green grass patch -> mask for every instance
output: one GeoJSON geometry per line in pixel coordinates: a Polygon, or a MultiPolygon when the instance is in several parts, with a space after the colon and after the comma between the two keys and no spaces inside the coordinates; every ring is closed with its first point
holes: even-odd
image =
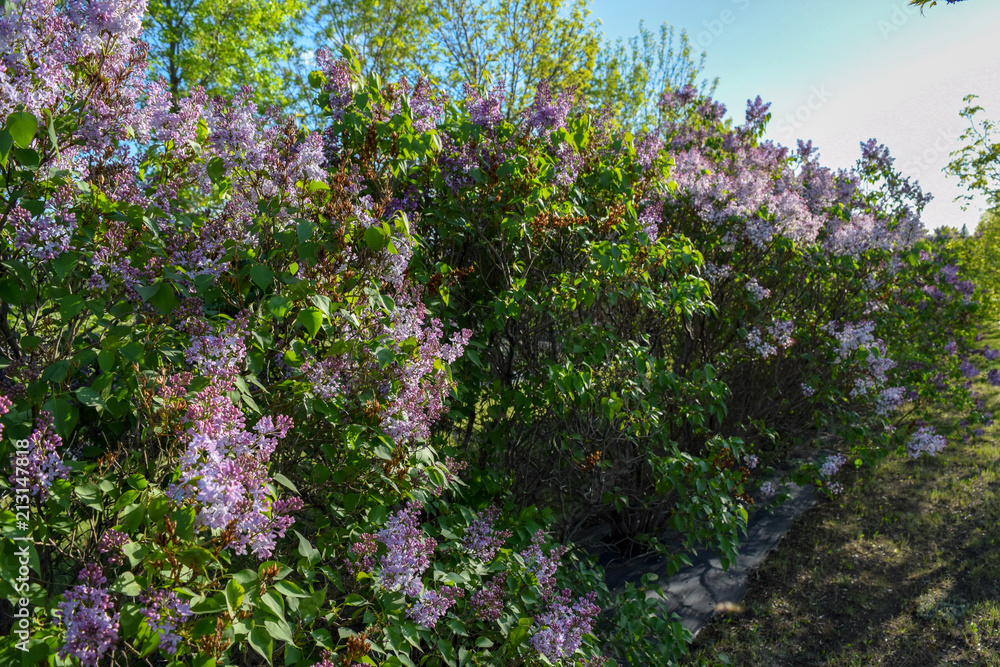
{"type": "MultiPolygon", "coordinates": [[[[1000,666],[1000,425],[987,426],[983,435],[963,444],[958,424],[966,415],[941,407],[932,423],[940,433],[949,435],[948,448],[936,458],[892,455],[879,466],[842,474],[845,491],[833,501],[825,501],[799,519],[775,551],[751,577],[748,594],[739,613],[719,616],[700,633],[685,664],[725,664],[763,666],[957,665],[1000,666]]],[[[975,386],[988,409],[1000,418],[1000,390],[985,383],[985,372],[975,386]]],[[[992,347],[1000,347],[1000,339],[987,340],[992,347]]]]}

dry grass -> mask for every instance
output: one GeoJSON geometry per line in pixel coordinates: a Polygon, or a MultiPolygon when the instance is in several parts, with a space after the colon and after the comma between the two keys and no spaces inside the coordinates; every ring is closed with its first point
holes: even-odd
{"type": "MultiPolygon", "coordinates": [[[[834,501],[825,501],[802,517],[752,578],[742,613],[718,617],[699,635],[687,664],[726,664],[754,666],[873,665],[926,667],[933,665],[1000,666],[1000,424],[987,428],[984,435],[963,445],[956,426],[962,415],[941,409],[937,426],[940,432],[951,433],[947,450],[935,459],[892,456],[876,468],[846,473],[844,493],[834,501]]],[[[1000,390],[979,383],[980,395],[1000,420],[1000,390]]]]}

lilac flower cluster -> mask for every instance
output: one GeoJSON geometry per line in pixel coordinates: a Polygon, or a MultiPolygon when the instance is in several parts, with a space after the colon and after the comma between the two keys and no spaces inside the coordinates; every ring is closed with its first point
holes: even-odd
{"type": "Polygon", "coordinates": [[[751,278],[747,283],[746,288],[750,293],[754,300],[759,302],[771,296],[770,290],[759,285],[756,278],[751,278]]]}
{"type": "Polygon", "coordinates": [[[533,537],[531,545],[524,551],[520,553],[520,557],[524,560],[526,571],[534,575],[544,594],[548,595],[554,588],[556,583],[555,575],[558,569],[560,559],[566,551],[565,547],[560,545],[554,548],[546,556],[542,550],[545,540],[545,533],[539,529],[533,537]]]}
{"type": "Polygon", "coordinates": [[[160,648],[168,654],[173,655],[177,653],[177,645],[181,638],[177,633],[178,627],[184,623],[192,614],[188,603],[180,599],[174,591],[157,590],[151,594],[142,597],[144,607],[141,613],[145,617],[151,632],[160,634],[160,648]]]}
{"type": "Polygon", "coordinates": [[[496,127],[503,119],[502,107],[504,102],[503,83],[502,81],[492,88],[485,96],[481,96],[470,84],[464,84],[465,104],[473,123],[489,129],[496,127]]]}
{"type": "Polygon", "coordinates": [[[1000,386],[1000,369],[990,369],[987,373],[987,381],[993,386],[1000,386]]]}
{"type": "Polygon", "coordinates": [[[101,536],[97,546],[99,552],[107,557],[109,564],[115,566],[123,564],[124,560],[123,546],[129,543],[130,539],[126,533],[113,529],[109,529],[101,536]]]}
{"type": "Polygon", "coordinates": [[[764,359],[777,354],[780,350],[790,347],[794,342],[792,335],[795,324],[791,321],[779,321],[765,327],[757,326],[749,330],[746,341],[747,347],[758,357],[764,359]]]}
{"type": "Polygon", "coordinates": [[[375,560],[374,556],[377,550],[377,545],[375,535],[368,533],[362,533],[359,540],[353,543],[349,549],[350,553],[354,556],[355,561],[345,560],[345,564],[351,575],[356,577],[359,572],[372,572],[375,567],[375,560]]]}
{"type": "Polygon", "coordinates": [[[65,629],[65,638],[59,654],[62,659],[74,658],[87,667],[94,667],[106,652],[114,648],[118,641],[119,617],[104,585],[107,581],[96,564],[88,564],[79,574],[79,578],[83,583],[74,586],[64,593],[62,602],[57,605],[60,612],[58,621],[65,629]]]}
{"type": "Polygon", "coordinates": [[[54,259],[70,249],[73,231],[77,228],[75,214],[70,211],[50,212],[33,218],[28,211],[19,206],[14,209],[9,218],[15,234],[14,247],[24,252],[36,260],[43,261],[54,259]]]}
{"type": "Polygon", "coordinates": [[[907,444],[907,452],[911,458],[917,458],[921,453],[925,453],[931,456],[935,456],[946,447],[947,442],[945,437],[936,433],[932,427],[928,426],[921,426],[912,434],[907,444]]]}
{"type": "Polygon", "coordinates": [[[31,494],[46,497],[55,479],[59,478],[64,479],[68,477],[69,469],[63,462],[61,454],[57,449],[64,443],[54,429],[54,421],[50,412],[41,411],[35,428],[28,439],[28,446],[23,454],[19,456],[18,467],[25,472],[27,484],[18,484],[18,486],[28,486],[31,494]],[[20,459],[25,459],[23,466],[20,459]]]}
{"type": "Polygon", "coordinates": [[[381,588],[392,591],[401,591],[411,598],[420,598],[423,588],[421,577],[430,564],[430,559],[437,545],[435,540],[425,536],[420,528],[419,519],[420,505],[411,501],[403,508],[390,516],[384,528],[375,534],[376,539],[387,547],[387,553],[380,558],[380,568],[376,575],[376,581],[381,588]]]}
{"type": "Polygon", "coordinates": [[[592,632],[595,619],[601,610],[596,604],[596,593],[592,592],[574,601],[568,588],[561,593],[554,595],[549,601],[546,609],[536,620],[541,627],[530,640],[534,648],[552,662],[557,662],[572,655],[581,646],[583,636],[592,632]]]}
{"type": "MultiPolygon", "coordinates": [[[[12,406],[12,401],[4,395],[0,395],[0,416],[7,414],[12,406]]],[[[4,429],[4,424],[0,421],[0,436],[2,436],[4,429]]]]}
{"type": "Polygon", "coordinates": [[[573,91],[561,91],[553,98],[549,85],[545,80],[538,83],[533,104],[524,112],[526,127],[540,131],[554,130],[565,127],[567,115],[573,104],[573,91]]]}
{"type": "Polygon", "coordinates": [[[245,353],[245,321],[241,319],[229,325],[221,334],[196,336],[186,355],[213,383],[197,394],[186,415],[193,425],[187,430],[187,446],[180,462],[180,479],[168,491],[176,502],[194,501],[198,507],[197,524],[208,528],[231,531],[233,549],[241,555],[249,548],[260,558],[267,558],[272,553],[277,541],[294,521],[290,513],[303,507],[300,499],[274,500],[268,488],[270,480],[266,465],[280,440],[286,436],[294,424],[289,417],[280,414],[276,420],[269,416],[262,417],[252,429],[248,430],[243,413],[224,392],[231,391],[245,353]]]}
{"type": "Polygon", "coordinates": [[[836,474],[846,461],[846,456],[841,453],[829,456],[820,467],[820,474],[826,477],[830,477],[836,474]]]}
{"type": "Polygon", "coordinates": [[[411,607],[406,612],[409,618],[420,625],[430,628],[434,628],[439,620],[456,601],[464,596],[465,592],[460,588],[453,586],[444,586],[438,591],[425,589],[411,607]]]}
{"type": "Polygon", "coordinates": [[[476,517],[467,528],[461,545],[476,558],[484,562],[490,562],[503,544],[513,533],[509,530],[497,531],[494,524],[499,519],[500,513],[496,507],[491,506],[483,512],[478,513],[476,517]]]}
{"type": "Polygon", "coordinates": [[[492,622],[499,619],[503,611],[505,595],[504,586],[505,582],[503,575],[498,575],[484,582],[482,587],[473,592],[470,598],[470,605],[477,617],[486,622],[492,622]]]}
{"type": "Polygon", "coordinates": [[[968,359],[965,359],[960,362],[960,371],[965,379],[971,379],[977,377],[980,373],[979,369],[968,359]]]}

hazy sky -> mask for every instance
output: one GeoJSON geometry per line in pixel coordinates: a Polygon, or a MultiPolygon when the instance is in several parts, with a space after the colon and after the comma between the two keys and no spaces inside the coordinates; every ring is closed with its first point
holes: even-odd
{"type": "Polygon", "coordinates": [[[995,0],[968,0],[956,5],[939,4],[923,13],[898,0],[593,0],[592,8],[608,38],[633,36],[641,19],[655,31],[663,21],[686,30],[696,47],[707,52],[706,77],[720,77],[716,97],[728,106],[730,115],[741,122],[747,99],[759,96],[772,103],[768,137],[794,147],[796,138],[809,139],[819,148],[823,165],[834,167],[851,166],[860,154],[859,143],[873,137],[888,146],[900,169],[936,196],[925,210],[923,220],[929,229],[944,225],[974,229],[980,213],[976,206],[964,211],[952,201],[959,192],[956,179],[941,173],[967,124],[959,116],[965,94],[974,93],[991,117],[1000,119],[1000,3],[995,0]]]}

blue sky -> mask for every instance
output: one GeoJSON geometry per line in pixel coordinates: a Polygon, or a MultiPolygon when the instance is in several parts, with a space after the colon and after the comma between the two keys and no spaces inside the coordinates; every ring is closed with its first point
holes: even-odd
{"type": "Polygon", "coordinates": [[[960,192],[956,180],[941,173],[966,126],[959,116],[965,94],[974,93],[992,118],[1000,118],[1000,1],[970,0],[953,6],[942,3],[922,14],[903,0],[636,0],[592,0],[592,11],[609,39],[635,35],[640,19],[654,30],[664,21],[687,31],[697,49],[707,52],[706,77],[720,77],[716,97],[728,106],[732,117],[742,120],[747,99],[760,95],[773,105],[768,137],[790,146],[799,138],[811,139],[820,150],[822,163],[833,167],[850,166],[859,156],[859,143],[873,136],[888,146],[900,169],[936,196],[922,216],[927,227],[968,225],[973,230],[980,215],[976,205],[965,211],[952,201],[960,192]]]}

